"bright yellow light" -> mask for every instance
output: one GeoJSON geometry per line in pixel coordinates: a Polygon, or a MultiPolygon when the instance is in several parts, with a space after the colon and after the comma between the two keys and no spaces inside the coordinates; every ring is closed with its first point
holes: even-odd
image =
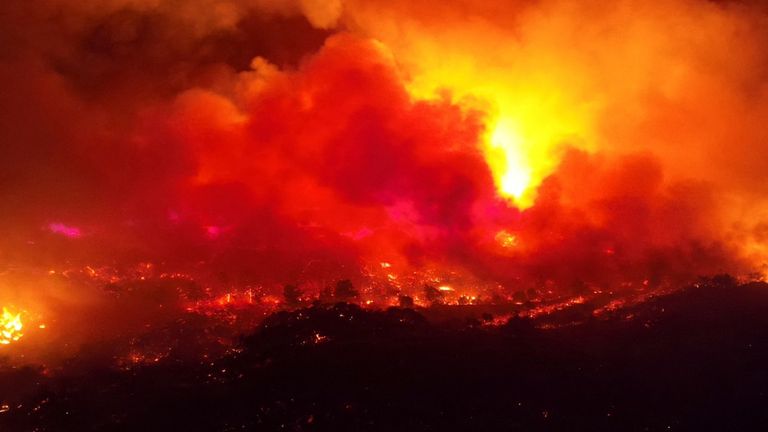
{"type": "Polygon", "coordinates": [[[572,57],[549,44],[551,32],[530,34],[531,41],[543,44],[540,49],[530,50],[528,44],[512,43],[502,48],[488,43],[494,30],[484,27],[477,32],[447,31],[434,37],[409,39],[399,52],[399,61],[408,71],[408,90],[414,99],[448,99],[470,111],[483,113],[485,134],[480,145],[493,177],[498,194],[520,209],[530,208],[534,203],[539,185],[558,168],[564,148],[570,147],[588,151],[596,150],[596,115],[602,107],[602,99],[594,90],[592,77],[571,63],[572,57]],[[447,52],[443,47],[447,45],[453,48],[447,52]]]}
{"type": "Polygon", "coordinates": [[[23,325],[21,319],[21,314],[13,314],[4,307],[2,311],[2,316],[0,316],[0,345],[7,345],[20,339],[23,335],[21,332],[23,325]]]}
{"type": "Polygon", "coordinates": [[[522,204],[521,200],[531,184],[531,171],[522,151],[524,147],[522,137],[509,121],[499,121],[491,134],[489,146],[491,155],[489,161],[498,186],[502,194],[513,197],[518,204],[522,204]]]}
{"type": "MultiPolygon", "coordinates": [[[[486,133],[481,144],[483,152],[494,179],[499,195],[510,200],[516,207],[523,209],[531,207],[535,202],[537,189],[546,176],[553,172],[559,161],[559,149],[565,144],[585,149],[591,149],[591,107],[572,102],[555,84],[532,83],[526,80],[508,82],[503,79],[477,84],[469,77],[459,75],[435,73],[427,75],[436,82],[453,91],[455,103],[466,104],[469,109],[479,109],[487,113],[486,133]]],[[[411,92],[416,98],[429,98],[429,84],[412,85],[411,92]]]]}

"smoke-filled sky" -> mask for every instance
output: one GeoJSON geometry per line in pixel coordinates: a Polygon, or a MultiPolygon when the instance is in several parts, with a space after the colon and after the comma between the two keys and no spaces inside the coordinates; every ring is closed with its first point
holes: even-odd
{"type": "Polygon", "coordinates": [[[758,3],[687,0],[601,2],[537,1],[183,0],[11,0],[0,3],[0,257],[2,264],[47,267],[155,262],[174,268],[235,275],[239,280],[278,284],[360,277],[364,269],[387,263],[394,273],[463,274],[513,290],[544,283],[613,285],[629,281],[662,282],[721,272],[740,274],[766,270],[768,227],[768,9],[758,3]]]}

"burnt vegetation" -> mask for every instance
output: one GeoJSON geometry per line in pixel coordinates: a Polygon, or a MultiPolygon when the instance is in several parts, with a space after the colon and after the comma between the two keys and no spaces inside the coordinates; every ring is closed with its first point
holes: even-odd
{"type": "MultiPolygon", "coordinates": [[[[768,314],[768,283],[739,284],[723,276],[598,317],[579,311],[559,317],[563,325],[516,317],[499,326],[487,325],[493,317],[434,322],[412,308],[366,310],[349,303],[323,304],[272,314],[225,356],[195,363],[174,354],[155,362],[124,369],[90,352],[56,370],[4,366],[0,375],[0,430],[17,431],[247,430],[332,431],[559,430],[563,431],[764,430],[768,423],[768,314]]],[[[354,297],[354,290],[342,283],[335,290],[338,296],[354,297]]],[[[298,300],[300,294],[286,287],[286,292],[298,300]]]]}

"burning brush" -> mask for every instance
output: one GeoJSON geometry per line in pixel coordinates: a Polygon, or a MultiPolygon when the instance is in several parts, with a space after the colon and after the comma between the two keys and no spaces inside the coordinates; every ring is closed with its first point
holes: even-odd
{"type": "MultiPolygon", "coordinates": [[[[241,0],[0,1],[0,267],[0,389],[3,368],[16,372],[38,364],[19,400],[0,394],[0,419],[40,418],[60,427],[74,410],[64,390],[56,401],[34,391],[50,373],[53,394],[76,371],[108,371],[122,377],[164,371],[202,392],[225,389],[248,401],[255,384],[303,373],[278,369],[307,352],[339,366],[354,356],[344,347],[375,347],[370,338],[381,336],[400,354],[421,337],[440,357],[416,350],[411,362],[422,374],[381,365],[365,379],[390,374],[414,382],[451,347],[473,346],[542,376],[545,372],[523,361],[528,352],[541,348],[543,363],[568,368],[547,350],[588,339],[597,353],[616,360],[598,340],[648,334],[662,321],[674,334],[676,321],[666,321],[660,301],[704,286],[721,295],[733,289],[750,298],[768,275],[768,10],[760,1],[644,0],[515,2],[490,0],[241,0]],[[610,334],[611,322],[627,333],[610,334]]],[[[326,399],[334,404],[313,412],[297,387],[291,393],[260,401],[255,416],[236,410],[211,423],[211,430],[251,429],[266,425],[301,431],[345,416],[361,419],[376,405],[363,388],[326,399]]],[[[496,407],[526,420],[503,422],[509,428],[558,420],[549,398],[529,382],[532,408],[496,407]]],[[[753,334],[735,324],[730,329],[749,347],[753,334]]],[[[466,419],[492,416],[475,404],[466,419]]],[[[430,429],[415,418],[400,430],[430,429]]],[[[474,393],[483,394],[490,381],[480,376],[474,393]]],[[[114,412],[109,421],[130,423],[126,414],[114,412]]],[[[109,390],[126,387],[107,378],[109,390]]]]}

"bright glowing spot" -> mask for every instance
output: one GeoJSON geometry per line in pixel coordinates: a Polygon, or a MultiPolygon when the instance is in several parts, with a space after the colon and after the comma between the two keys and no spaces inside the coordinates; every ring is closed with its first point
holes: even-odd
{"type": "Polygon", "coordinates": [[[439,286],[438,289],[445,292],[454,291],[454,288],[453,288],[449,286],[439,286]]]}
{"type": "Polygon", "coordinates": [[[525,160],[523,152],[524,144],[523,139],[512,123],[508,121],[499,121],[490,136],[490,147],[491,151],[490,164],[500,190],[503,195],[513,197],[519,205],[532,180],[532,173],[525,160]]]}
{"type": "Polygon", "coordinates": [[[534,204],[538,187],[544,179],[555,171],[566,147],[589,151],[596,151],[597,137],[595,125],[597,114],[601,112],[604,101],[572,71],[564,67],[559,54],[552,57],[548,54],[536,55],[510,47],[509,51],[500,52],[495,50],[490,63],[477,54],[477,41],[451,40],[454,49],[447,52],[432,40],[420,41],[414,48],[412,60],[415,65],[413,77],[408,84],[409,91],[415,99],[440,99],[449,96],[451,101],[486,114],[482,150],[490,169],[499,195],[521,209],[529,208],[534,204]]]}
{"type": "Polygon", "coordinates": [[[512,248],[518,245],[518,240],[516,236],[512,234],[505,230],[501,230],[496,234],[495,239],[497,243],[501,246],[505,248],[512,248]]]}
{"type": "Polygon", "coordinates": [[[21,333],[23,326],[20,313],[14,314],[4,307],[2,311],[2,316],[0,316],[0,345],[7,345],[20,339],[24,335],[21,333]]]}

